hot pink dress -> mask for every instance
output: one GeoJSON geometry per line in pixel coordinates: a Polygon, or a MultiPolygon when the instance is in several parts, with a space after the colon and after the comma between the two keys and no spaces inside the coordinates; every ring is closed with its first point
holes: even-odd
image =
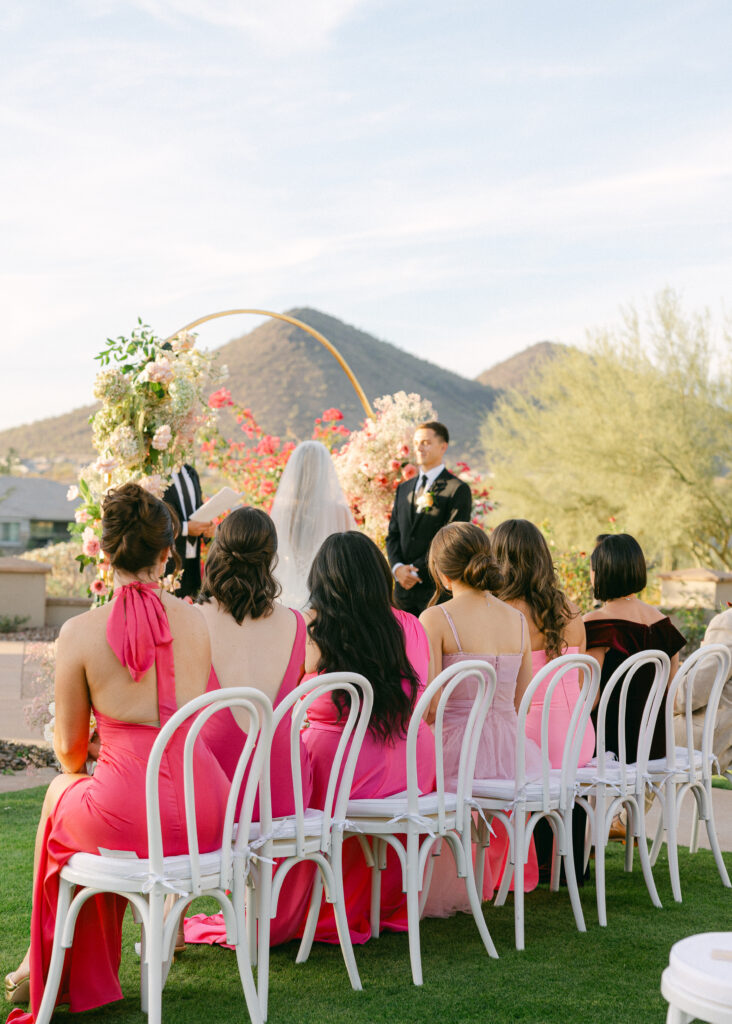
{"type": "MultiPolygon", "coordinates": [[[[312,869],[307,864],[294,866],[285,878],[278,902],[278,913],[271,923],[271,944],[276,945],[293,938],[302,924],[308,908],[312,884],[312,869]]],[[[273,737],[270,761],[272,812],[274,818],[293,814],[295,809],[290,757],[291,714],[284,717],[273,737]]],[[[204,738],[229,778],[233,776],[245,737],[231,712],[221,712],[204,727],[204,738]]],[[[300,683],[304,670],[306,630],[304,619],[299,612],[292,610],[297,620],[296,632],[288,665],[274,703],[275,709],[300,683]]],[[[221,913],[210,916],[199,914],[185,920],[185,940],[192,943],[217,944],[228,947],[223,917],[221,913]]],[[[307,749],[301,738],[300,757],[305,807],[311,802],[312,773],[307,749]]],[[[219,682],[212,666],[208,687],[209,692],[219,689],[219,682]]],[[[252,820],[258,820],[258,794],[252,820]]]]}
{"type": "MultiPolygon", "coordinates": [[[[514,702],[517,679],[523,656],[522,652],[505,654],[471,653],[463,651],[456,627],[445,606],[441,604],[441,609],[452,632],[458,651],[453,654],[443,654],[443,668],[469,660],[485,661],[495,669],[497,677],[495,694],[484,723],[476,759],[475,778],[515,778],[518,719],[514,702]]],[[[457,877],[452,853],[443,844],[443,850],[435,860],[429,894],[425,905],[424,916],[431,917],[449,916],[457,911],[471,912],[464,881],[457,877]]],[[[461,744],[467,718],[472,707],[477,685],[473,679],[466,679],[446,705],[443,726],[443,750],[446,787],[457,779],[461,744]]],[[[482,899],[489,899],[500,882],[508,854],[508,836],[501,822],[494,818],[492,826],[495,833],[486,852],[482,899]]],[[[531,740],[525,746],[526,777],[531,778],[541,774],[541,757],[539,749],[531,740]]],[[[531,891],[538,883],[538,868],[532,843],[525,871],[524,890],[531,891]]],[[[524,619],[521,615],[521,646],[523,650],[524,619]]]]}
{"type": "MultiPolygon", "coordinates": [[[[73,854],[80,851],[97,853],[99,848],[130,851],[147,858],[145,775],[150,751],[160,727],[119,721],[95,711],[102,747],[93,777],[70,786],[61,796],[46,825],[38,873],[35,880],[31,918],[31,1013],[13,1010],[7,1021],[30,1023],[40,1005],[52,949],[60,871],[73,854]]],[[[117,590],[107,626],[107,639],[115,654],[137,682],[155,663],[160,724],[164,724],[177,709],[171,632],[156,585],[135,582],[117,590]]],[[[118,976],[121,948],[121,926],[127,900],[110,893],[91,898],[82,908],[76,926],[73,945],[67,955],[57,1003],[68,1003],[75,1013],[122,999],[118,976]]],[[[187,853],[182,764],[186,730],[180,728],[166,749],[160,768],[160,805],[165,855],[187,853]]],[[[195,778],[207,780],[205,786],[196,786],[196,809],[200,847],[205,852],[218,848],[229,783],[209,750],[201,743],[195,744],[195,778]]]]}
{"type": "MultiPolygon", "coordinates": [[[[549,760],[552,768],[561,768],[563,750],[572,713],[580,694],[579,673],[576,669],[562,677],[553,691],[549,716],[549,760]]],[[[534,695],[526,722],[526,736],[531,739],[538,745],[541,741],[541,721],[544,696],[553,674],[547,678],[544,684],[534,695]]],[[[595,734],[592,722],[588,721],[580,752],[579,767],[585,766],[594,755],[595,734]]],[[[548,660],[545,650],[532,651],[532,667],[534,676],[547,664],[548,660]]],[[[579,647],[568,647],[564,654],[579,654],[579,647]]]]}
{"type": "MultiPolygon", "coordinates": [[[[366,735],[357,763],[351,795],[353,799],[374,798],[392,795],[406,790],[406,734],[393,736],[391,742],[386,744],[369,731],[366,735]]],[[[310,725],[303,735],[313,764],[313,807],[322,807],[333,755],[340,738],[341,726],[331,697],[327,696],[313,703],[308,714],[310,725]]],[[[371,869],[366,865],[358,839],[351,837],[345,843],[343,849],[343,867],[347,915],[352,943],[365,943],[371,935],[370,914],[371,869]]],[[[389,848],[387,855],[387,868],[382,872],[381,893],[381,928],[394,931],[407,931],[406,897],[402,890],[401,871],[396,854],[389,848]]],[[[392,610],[404,633],[406,653],[419,681],[419,696],[426,684],[429,662],[429,644],[423,627],[412,614],[396,609],[392,610]]],[[[419,730],[417,748],[418,784],[421,792],[432,792],[435,782],[434,738],[428,725],[422,721],[419,730]]],[[[323,902],[315,940],[337,944],[338,938],[332,906],[323,902]]]]}

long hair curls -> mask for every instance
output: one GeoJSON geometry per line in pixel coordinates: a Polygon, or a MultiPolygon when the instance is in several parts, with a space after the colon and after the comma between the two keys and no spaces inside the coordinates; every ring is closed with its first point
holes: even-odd
{"type": "Polygon", "coordinates": [[[551,658],[562,654],[567,645],[563,638],[567,625],[574,616],[566,597],[559,588],[550,551],[542,533],[533,523],[524,519],[509,519],[498,525],[491,534],[491,546],[504,577],[504,584],[497,596],[503,600],[523,600],[529,607],[532,618],[543,635],[547,657],[551,658]]]}
{"type": "Polygon", "coordinates": [[[242,507],[231,512],[218,527],[208,556],[200,597],[202,604],[214,599],[240,624],[246,616],[256,619],[270,615],[280,590],[272,571],[276,564],[277,538],[274,523],[264,510],[251,507],[242,507]]]}
{"type": "MultiPolygon", "coordinates": [[[[309,573],[310,604],[315,616],[308,626],[309,635],[320,651],[317,672],[352,671],[364,675],[372,684],[374,698],[369,730],[382,741],[389,742],[395,734],[405,734],[418,692],[419,681],[407,657],[403,632],[391,609],[392,577],[383,554],[370,538],[356,530],[329,535],[318,550],[309,573]],[[409,693],[403,687],[403,681],[407,683],[409,693]]],[[[333,700],[341,716],[347,704],[343,694],[333,694],[333,700]]]]}

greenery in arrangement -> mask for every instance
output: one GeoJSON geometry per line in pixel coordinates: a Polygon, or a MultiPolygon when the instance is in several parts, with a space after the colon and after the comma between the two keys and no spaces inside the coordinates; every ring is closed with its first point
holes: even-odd
{"type": "Polygon", "coordinates": [[[486,422],[482,435],[488,461],[495,474],[495,493],[503,508],[539,522],[550,519],[559,545],[588,544],[609,519],[638,538],[650,560],[672,567],[676,562],[732,567],[732,333],[727,326],[715,332],[708,314],[685,314],[677,296],[668,290],[660,294],[646,320],[631,308],[625,315],[621,329],[596,334],[586,352],[569,348],[542,366],[531,387],[506,393],[486,422]]]}
{"type": "Polygon", "coordinates": [[[8,634],[18,631],[28,620],[29,616],[10,616],[0,615],[0,634],[8,634]]]}
{"type": "MultiPolygon", "coordinates": [[[[355,1024],[437,1021],[543,1024],[631,1024],[665,1020],[666,1004],[660,993],[660,980],[672,943],[695,932],[728,929],[732,907],[732,891],[722,888],[710,852],[679,853],[684,902],[677,905],[672,899],[664,852],[653,870],[664,909],[652,908],[637,862],[631,875],[622,872],[623,845],[612,844],[608,856],[608,928],[597,926],[593,884],[586,885],[581,896],[588,932],[577,933],[565,888],[553,895],[545,886],[526,897],[526,951],[515,951],[512,897],[503,908],[485,905],[485,915],[501,958],[491,961],[482,947],[472,917],[461,914],[449,919],[422,921],[421,933],[425,982],[422,988],[412,986],[406,935],[387,934],[355,950],[364,991],[352,992],[338,946],[315,945],[308,963],[295,965],[296,942],[272,951],[269,1019],[275,1024],[326,1024],[346,1020],[355,1024]]],[[[224,1024],[247,1019],[234,954],[214,947],[190,947],[175,962],[163,996],[163,1018],[181,1024],[224,1024]]],[[[2,797],[3,844],[0,853],[0,890],[4,914],[4,971],[14,968],[28,942],[33,839],[44,790],[38,789],[2,797]]],[[[121,973],[124,1000],[84,1015],[84,1024],[145,1024],[139,1003],[139,963],[133,948],[140,931],[126,916],[121,973]]],[[[67,1009],[58,1009],[55,1021],[72,1021],[67,1009]]],[[[732,871],[732,856],[726,855],[728,867],[732,871]]]]}

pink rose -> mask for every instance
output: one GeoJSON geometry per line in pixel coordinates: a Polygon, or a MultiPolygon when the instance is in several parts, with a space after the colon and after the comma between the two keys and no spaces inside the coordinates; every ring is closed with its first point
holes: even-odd
{"type": "Polygon", "coordinates": [[[165,424],[157,428],[151,442],[152,447],[163,452],[168,446],[171,440],[172,434],[170,426],[165,424]]]}
{"type": "Polygon", "coordinates": [[[331,422],[340,421],[344,419],[342,412],[336,408],[331,408],[323,411],[322,418],[323,422],[331,422]]]}
{"type": "Polygon", "coordinates": [[[91,583],[90,588],[92,593],[97,596],[102,596],[108,593],[109,589],[106,583],[101,579],[96,579],[91,583]]]}
{"type": "Polygon", "coordinates": [[[375,477],[375,482],[378,486],[382,487],[386,487],[388,483],[388,479],[385,474],[380,474],[375,477]]]}
{"type": "Polygon", "coordinates": [[[149,381],[161,383],[166,383],[172,380],[174,375],[173,369],[169,360],[162,356],[159,360],[148,363],[145,369],[146,376],[149,381]]]}
{"type": "Polygon", "coordinates": [[[401,462],[396,459],[392,459],[389,464],[389,468],[391,472],[397,472],[401,467],[401,462]]]}
{"type": "Polygon", "coordinates": [[[117,459],[113,457],[100,458],[100,457],[94,465],[95,470],[99,473],[103,474],[112,472],[119,464],[117,459]]]}
{"type": "Polygon", "coordinates": [[[82,537],[82,550],[84,555],[94,558],[98,555],[101,547],[99,538],[91,527],[87,527],[83,532],[82,537]]]}
{"type": "Polygon", "coordinates": [[[408,445],[404,444],[398,449],[398,456],[401,458],[407,458],[409,455],[409,449],[408,445]]]}
{"type": "Polygon", "coordinates": [[[233,405],[230,392],[228,389],[223,387],[209,395],[208,404],[211,409],[218,409],[233,405]]]}
{"type": "Polygon", "coordinates": [[[74,517],[76,522],[80,524],[88,522],[92,519],[90,515],[84,508],[80,508],[75,511],[74,517]]]}
{"type": "Polygon", "coordinates": [[[417,474],[417,469],[413,464],[409,463],[403,467],[402,471],[402,475],[404,480],[408,480],[414,478],[417,474]]]}

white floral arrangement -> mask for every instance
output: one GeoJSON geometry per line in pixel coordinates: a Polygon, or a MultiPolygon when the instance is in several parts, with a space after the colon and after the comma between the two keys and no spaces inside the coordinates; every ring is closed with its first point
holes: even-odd
{"type": "Polygon", "coordinates": [[[170,483],[173,471],[192,458],[197,432],[210,424],[217,414],[207,404],[210,390],[219,386],[228,374],[226,367],[217,365],[217,355],[195,349],[196,335],[186,331],[181,332],[168,342],[162,342],[141,320],[128,338],[107,339],[106,347],[97,357],[102,367],[94,383],[94,394],[102,406],[90,419],[98,458],[81,473],[78,486],[70,487],[67,497],[72,501],[80,494],[84,502],[76,509],[74,531],[82,542],[82,552],[77,559],[82,570],[91,563],[99,572],[88,589],[99,603],[109,598],[111,591],[109,566],[101,551],[101,500],[109,488],[134,480],[159,498],[170,483]]]}
{"type": "Polygon", "coordinates": [[[343,448],[332,454],[339,479],[357,524],[381,547],[385,542],[395,491],[400,482],[414,477],[418,471],[411,461],[414,431],[420,423],[437,419],[437,415],[431,403],[417,394],[401,392],[374,400],[375,418],[366,420],[361,429],[352,433],[343,448]]]}

